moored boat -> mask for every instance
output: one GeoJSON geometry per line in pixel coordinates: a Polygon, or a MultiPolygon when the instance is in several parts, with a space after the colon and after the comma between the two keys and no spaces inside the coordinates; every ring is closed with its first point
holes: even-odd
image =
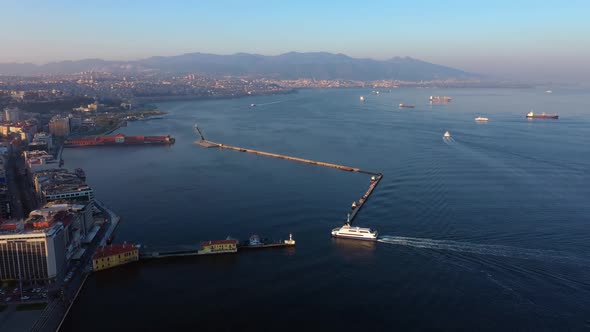
{"type": "Polygon", "coordinates": [[[295,246],[295,240],[293,240],[292,234],[289,234],[289,239],[281,241],[273,241],[265,238],[261,238],[259,235],[255,234],[245,241],[240,241],[237,246],[242,249],[266,248],[279,247],[286,247],[295,246]]]}

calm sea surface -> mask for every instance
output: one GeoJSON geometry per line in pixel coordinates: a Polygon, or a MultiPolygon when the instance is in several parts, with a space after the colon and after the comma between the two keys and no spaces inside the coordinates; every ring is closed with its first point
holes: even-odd
{"type": "Polygon", "coordinates": [[[158,103],[159,108],[170,113],[163,119],[131,123],[119,133],[154,135],[172,134],[177,140],[173,146],[68,149],[64,152],[65,168],[83,167],[97,196],[123,218],[115,239],[156,247],[232,237],[244,239],[254,233],[280,240],[292,232],[298,244],[294,250],[266,250],[221,256],[184,258],[138,263],[91,275],[61,331],[170,331],[363,330],[590,330],[590,92],[554,89],[552,95],[536,89],[396,89],[375,95],[369,90],[316,90],[287,95],[227,100],[158,103]],[[342,224],[353,200],[358,200],[369,186],[369,176],[249,154],[195,146],[195,122],[212,141],[383,172],[383,179],[357,218],[354,224],[378,229],[381,239],[376,243],[331,239],[329,230],[342,224]],[[559,114],[559,120],[524,119],[529,110],[559,114]],[[453,96],[453,103],[428,105],[429,95],[453,96]],[[478,115],[490,117],[489,123],[473,122],[478,115]],[[399,103],[416,105],[415,109],[398,109],[399,103]],[[452,135],[451,141],[441,139],[447,129],[452,135]]]}

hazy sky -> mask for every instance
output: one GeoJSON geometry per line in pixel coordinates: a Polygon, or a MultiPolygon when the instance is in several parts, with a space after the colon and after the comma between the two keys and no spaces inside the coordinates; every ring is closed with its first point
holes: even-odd
{"type": "Polygon", "coordinates": [[[191,52],[227,54],[241,52],[274,55],[290,51],[323,51],[346,54],[351,56],[384,59],[396,56],[407,56],[475,72],[496,74],[516,78],[555,80],[573,79],[580,80],[590,78],[590,1],[400,1],[322,1],[318,0],[276,1],[243,0],[185,1],[174,0],[162,1],[57,1],[0,0],[0,62],[25,62],[44,63],[49,61],[94,58],[127,60],[159,55],[173,55],[191,52]]]}

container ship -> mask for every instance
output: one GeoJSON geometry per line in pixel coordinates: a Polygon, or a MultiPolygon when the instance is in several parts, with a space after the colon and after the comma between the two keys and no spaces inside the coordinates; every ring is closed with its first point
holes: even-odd
{"type": "Polygon", "coordinates": [[[526,118],[532,118],[551,119],[558,119],[559,116],[557,115],[552,115],[543,113],[541,114],[535,114],[531,111],[532,112],[527,113],[526,118]]]}
{"type": "Polygon", "coordinates": [[[63,146],[70,147],[97,146],[128,145],[163,145],[161,144],[169,145],[175,143],[175,139],[169,135],[167,136],[126,136],[122,134],[118,134],[113,136],[103,136],[80,138],[74,138],[66,139],[63,146]]]}

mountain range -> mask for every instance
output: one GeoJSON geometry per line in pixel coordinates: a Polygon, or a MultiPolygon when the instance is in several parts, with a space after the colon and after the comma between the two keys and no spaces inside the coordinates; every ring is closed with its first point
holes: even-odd
{"type": "Polygon", "coordinates": [[[156,56],[140,60],[126,61],[110,61],[98,59],[87,59],[75,61],[62,61],[38,65],[30,63],[0,63],[0,75],[31,76],[57,74],[72,74],[87,71],[95,71],[119,73],[125,72],[136,73],[140,72],[189,73],[217,76],[244,76],[283,79],[311,78],[318,79],[337,79],[366,81],[379,80],[403,80],[407,81],[482,78],[480,75],[445,66],[431,63],[408,57],[396,57],[386,60],[378,60],[363,58],[353,58],[347,55],[322,52],[301,53],[297,52],[291,52],[280,55],[271,56],[243,53],[228,55],[221,55],[201,53],[191,53],[174,56],[156,56]]]}

